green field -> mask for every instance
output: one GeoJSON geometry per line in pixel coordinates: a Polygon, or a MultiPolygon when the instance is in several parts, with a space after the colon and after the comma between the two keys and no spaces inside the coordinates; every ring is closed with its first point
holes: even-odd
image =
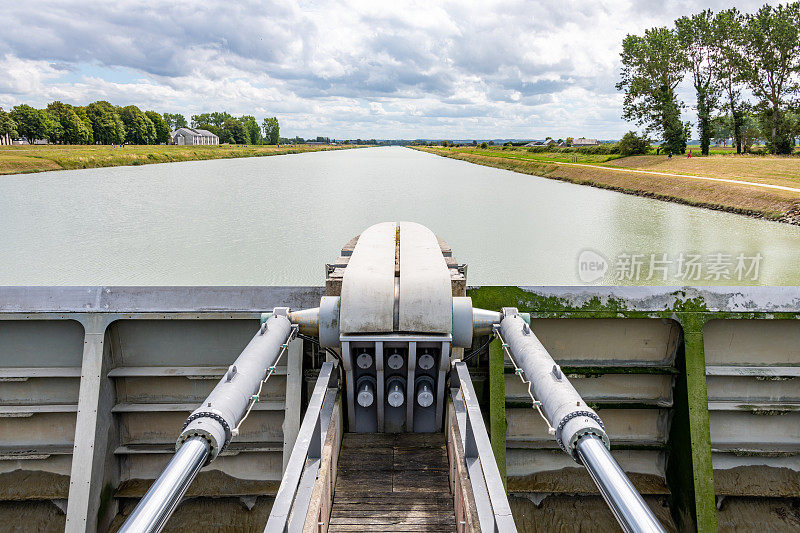
{"type": "Polygon", "coordinates": [[[354,148],[354,145],[339,146],[321,145],[287,145],[283,146],[265,145],[178,146],[159,145],[123,146],[91,145],[17,145],[0,147],[0,174],[15,174],[47,171],[148,164],[198,160],[267,156],[340,149],[354,148]]]}

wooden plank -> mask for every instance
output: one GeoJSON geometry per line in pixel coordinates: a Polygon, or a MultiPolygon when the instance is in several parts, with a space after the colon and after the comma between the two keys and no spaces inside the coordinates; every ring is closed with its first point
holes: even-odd
{"type": "Polygon", "coordinates": [[[443,434],[346,434],[343,439],[329,528],[330,532],[345,531],[455,531],[455,517],[448,479],[449,469],[443,434]]]}

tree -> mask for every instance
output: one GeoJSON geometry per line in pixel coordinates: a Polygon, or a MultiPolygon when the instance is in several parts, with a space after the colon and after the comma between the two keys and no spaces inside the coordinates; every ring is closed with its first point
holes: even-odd
{"type": "Polygon", "coordinates": [[[624,135],[618,144],[620,154],[624,156],[641,155],[649,153],[651,141],[646,135],[638,136],[635,131],[630,131],[624,135]]]}
{"type": "Polygon", "coordinates": [[[716,77],[727,97],[727,105],[730,116],[730,125],[732,132],[732,137],[738,153],[742,152],[742,137],[743,117],[744,113],[741,105],[740,84],[742,80],[740,64],[742,59],[739,49],[742,41],[742,33],[741,14],[733,8],[717,14],[712,22],[713,38],[713,59],[712,63],[716,77]]]}
{"type": "Polygon", "coordinates": [[[241,122],[248,134],[250,144],[262,144],[261,130],[256,120],[253,116],[245,115],[238,120],[241,122]]]}
{"type": "Polygon", "coordinates": [[[178,114],[164,113],[163,118],[166,123],[171,131],[177,130],[179,128],[188,126],[186,119],[182,114],[178,114]]]}
{"type": "Polygon", "coordinates": [[[125,128],[116,108],[107,101],[96,101],[86,106],[86,113],[91,121],[94,141],[103,144],[122,144],[125,140],[125,128]]]}
{"type": "Polygon", "coordinates": [[[234,118],[234,117],[226,112],[213,112],[211,113],[205,113],[197,115],[193,115],[191,119],[193,127],[198,127],[202,124],[209,124],[221,129],[227,120],[234,118]]]}
{"type": "Polygon", "coordinates": [[[746,111],[743,116],[741,135],[742,141],[742,149],[744,153],[750,153],[752,146],[762,140],[762,131],[758,123],[758,117],[754,114],[746,111]]]}
{"type": "MultiPolygon", "coordinates": [[[[86,144],[90,142],[91,132],[91,122],[88,126],[78,115],[73,106],[58,101],[54,101],[47,105],[47,110],[61,125],[60,134],[56,139],[57,142],[68,144],[86,144]]],[[[51,134],[55,137],[55,130],[51,130],[51,134]]]]}
{"type": "Polygon", "coordinates": [[[224,142],[239,144],[249,144],[250,141],[248,133],[243,124],[237,118],[228,118],[223,124],[221,130],[220,141],[225,140],[224,142]]]}
{"type": "Polygon", "coordinates": [[[64,131],[60,120],[52,113],[47,110],[42,110],[41,113],[44,126],[44,130],[43,137],[51,143],[55,143],[62,142],[64,131]]]}
{"type": "Polygon", "coordinates": [[[794,141],[790,133],[791,129],[786,123],[786,107],[791,96],[800,90],[797,76],[800,71],[800,1],[791,4],[774,6],[765,5],[754,14],[746,16],[743,27],[741,45],[743,59],[740,63],[743,78],[755,96],[760,99],[760,109],[768,119],[764,123],[767,148],[771,153],[791,153],[794,141]]]}
{"type": "Polygon", "coordinates": [[[132,144],[154,144],[156,140],[156,131],[153,123],[136,105],[130,105],[119,109],[119,115],[125,127],[125,142],[132,144]]]}
{"type": "Polygon", "coordinates": [[[480,145],[480,148],[483,149],[487,149],[488,147],[487,143],[486,142],[482,142],[480,145]]]}
{"type": "Polygon", "coordinates": [[[565,143],[567,147],[571,147],[574,141],[574,138],[572,137],[568,137],[565,139],[565,143]]]}
{"type": "Polygon", "coordinates": [[[18,133],[16,129],[16,124],[12,118],[9,112],[5,112],[0,106],[0,137],[4,137],[7,135],[12,139],[17,137],[18,133]]]}
{"type": "Polygon", "coordinates": [[[734,138],[731,115],[728,114],[724,115],[719,115],[714,117],[711,122],[712,134],[712,138],[716,144],[726,146],[728,141],[729,140],[734,138]]]}
{"type": "Polygon", "coordinates": [[[16,123],[16,130],[19,135],[24,138],[32,145],[36,139],[41,139],[46,138],[46,121],[43,112],[25,104],[21,104],[12,108],[10,112],[11,118],[16,123]]]}
{"type": "MultiPolygon", "coordinates": [[[[277,145],[279,140],[279,123],[277,117],[266,117],[262,123],[262,128],[264,133],[265,143],[272,145],[277,145]]],[[[298,138],[300,143],[304,142],[303,140],[298,138]]]]}
{"type": "Polygon", "coordinates": [[[155,131],[155,144],[168,144],[170,141],[170,135],[171,131],[169,126],[165,121],[162,115],[154,111],[146,111],[145,114],[153,124],[155,131]]]}
{"type": "Polygon", "coordinates": [[[96,144],[93,135],[93,125],[89,116],[88,115],[86,106],[79,106],[73,108],[75,112],[78,117],[83,123],[85,127],[86,131],[85,135],[86,139],[86,144],[96,144]]]}
{"type": "Polygon", "coordinates": [[[716,83],[714,64],[715,48],[714,44],[713,15],[711,10],[705,10],[698,14],[682,17],[675,21],[678,40],[686,54],[693,78],[693,84],[696,92],[698,119],[698,129],[700,134],[701,154],[708,155],[712,132],[711,121],[711,115],[717,103],[719,90],[716,83]]]}
{"type": "Polygon", "coordinates": [[[632,120],[645,127],[645,133],[659,132],[663,138],[665,147],[675,153],[684,153],[688,134],[688,124],[682,124],[680,114],[684,103],[678,101],[675,90],[682,78],[687,66],[687,61],[675,32],[663,27],[646,30],[644,37],[629,34],[623,41],[621,81],[616,85],[617,89],[625,92],[623,104],[623,119],[632,120]]]}

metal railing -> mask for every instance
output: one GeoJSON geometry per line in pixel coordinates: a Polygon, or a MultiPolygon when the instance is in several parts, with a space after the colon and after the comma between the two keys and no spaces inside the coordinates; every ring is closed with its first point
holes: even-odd
{"type": "Polygon", "coordinates": [[[517,532],[505,489],[499,472],[474,389],[466,364],[462,362],[455,362],[451,374],[452,399],[455,405],[463,406],[463,414],[457,414],[458,425],[464,451],[464,457],[480,526],[482,532],[513,533],[517,532]]]}
{"type": "Polygon", "coordinates": [[[322,366],[279,488],[264,533],[299,532],[303,529],[311,500],[313,489],[321,466],[323,445],[331,425],[338,388],[338,370],[336,362],[326,362],[322,366]]]}

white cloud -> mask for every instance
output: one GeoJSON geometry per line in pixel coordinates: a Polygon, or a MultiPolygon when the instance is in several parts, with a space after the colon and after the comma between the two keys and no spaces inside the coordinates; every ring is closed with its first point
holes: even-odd
{"type": "MultiPolygon", "coordinates": [[[[228,2],[212,0],[200,3],[55,1],[38,2],[35,9],[24,3],[0,2],[5,22],[0,38],[0,74],[0,105],[7,107],[21,102],[42,105],[56,98],[80,105],[97,99],[186,114],[222,109],[235,114],[278,115],[284,134],[310,136],[407,138],[424,137],[464,138],[569,136],[617,137],[631,127],[619,119],[621,100],[614,87],[619,71],[618,55],[622,38],[651,26],[669,24],[678,16],[702,9],[693,2],[668,1],[657,4],[641,0],[463,2],[395,1],[228,2]]],[[[737,4],[740,10],[753,11],[762,2],[749,0],[737,4]]],[[[711,1],[709,7],[719,9],[731,6],[730,2],[711,1]]]]}

